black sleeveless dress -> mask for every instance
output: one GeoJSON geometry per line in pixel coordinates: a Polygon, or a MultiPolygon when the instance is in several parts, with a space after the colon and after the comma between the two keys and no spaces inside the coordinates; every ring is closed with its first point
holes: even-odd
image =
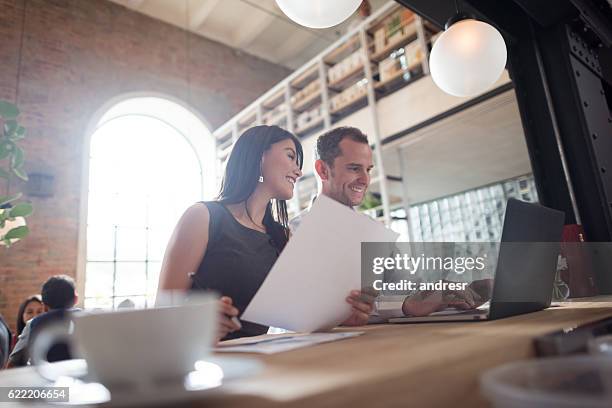
{"type": "MultiPolygon", "coordinates": [[[[223,296],[231,297],[241,316],[263,282],[279,255],[279,248],[268,234],[249,228],[239,223],[223,204],[214,202],[203,202],[207,207],[210,213],[209,238],[205,255],[197,271],[192,277],[192,290],[211,290],[223,296]]],[[[266,334],[269,327],[241,320],[242,329],[229,334],[223,340],[241,337],[266,334]]]]}

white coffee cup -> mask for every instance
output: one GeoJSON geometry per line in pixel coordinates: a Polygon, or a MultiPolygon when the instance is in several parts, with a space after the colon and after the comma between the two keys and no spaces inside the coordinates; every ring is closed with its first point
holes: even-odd
{"type": "Polygon", "coordinates": [[[196,362],[206,359],[210,354],[215,337],[217,326],[218,302],[215,296],[206,294],[198,294],[197,299],[180,306],[168,306],[138,310],[120,310],[112,312],[77,312],[73,314],[73,333],[66,329],[65,324],[45,329],[36,337],[31,352],[31,359],[42,376],[53,381],[61,375],[45,358],[49,348],[60,340],[66,341],[77,358],[84,358],[87,363],[87,380],[100,382],[108,388],[119,387],[135,387],[144,388],[170,381],[180,381],[189,373],[195,369],[196,362]]]}

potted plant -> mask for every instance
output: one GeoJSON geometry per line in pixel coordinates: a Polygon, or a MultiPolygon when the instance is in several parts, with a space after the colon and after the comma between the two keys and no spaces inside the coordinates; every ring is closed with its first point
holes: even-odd
{"type": "Polygon", "coordinates": [[[25,237],[30,232],[24,219],[33,212],[31,203],[21,202],[16,202],[22,197],[21,193],[10,194],[10,184],[13,176],[25,181],[29,179],[23,169],[24,159],[24,152],[18,144],[25,136],[25,128],[18,123],[19,110],[14,104],[0,99],[0,178],[6,179],[6,195],[0,194],[0,245],[9,246],[13,243],[25,237]]]}

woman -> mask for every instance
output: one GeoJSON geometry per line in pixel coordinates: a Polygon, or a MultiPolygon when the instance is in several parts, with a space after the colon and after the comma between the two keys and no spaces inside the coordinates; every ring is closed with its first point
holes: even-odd
{"type": "Polygon", "coordinates": [[[15,337],[18,337],[22,332],[25,327],[27,322],[33,318],[43,313],[44,309],[41,296],[39,295],[32,295],[23,301],[20,306],[18,311],[17,320],[17,332],[15,337]]]}
{"type": "MultiPolygon", "coordinates": [[[[161,271],[159,290],[209,289],[221,293],[221,317],[218,338],[233,338],[263,334],[267,332],[268,327],[244,321],[242,327],[232,318],[243,312],[261,285],[289,238],[286,201],[292,197],[295,182],[302,174],[303,151],[299,140],[292,134],[276,126],[256,126],[245,131],[235,144],[228,160],[219,196],[216,201],[200,203],[191,206],[181,218],[168,244],[161,271]]],[[[353,306],[353,313],[345,324],[359,325],[366,322],[372,306],[359,300],[359,292],[352,293],[346,300],[353,306]]]]}

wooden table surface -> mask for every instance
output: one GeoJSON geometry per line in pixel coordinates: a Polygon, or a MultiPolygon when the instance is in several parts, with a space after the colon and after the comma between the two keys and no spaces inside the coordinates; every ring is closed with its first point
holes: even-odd
{"type": "MultiPolygon", "coordinates": [[[[612,297],[602,297],[587,301],[573,302],[538,312],[499,320],[463,323],[431,323],[392,325],[373,325],[357,329],[365,331],[363,336],[272,355],[249,355],[265,363],[264,371],[256,376],[232,381],[218,391],[186,406],[253,407],[285,406],[290,407],[374,407],[387,406],[442,407],[463,406],[472,408],[490,406],[479,393],[478,378],[485,370],[512,361],[534,357],[533,339],[538,336],[565,328],[570,328],[612,316],[612,297]]],[[[14,370],[25,374],[32,367],[14,370]]],[[[0,373],[0,378],[10,374],[9,370],[0,373]]],[[[349,328],[336,330],[356,330],[349,328]]]]}
{"type": "Polygon", "coordinates": [[[492,321],[457,323],[432,323],[389,325],[373,325],[363,328],[366,333],[359,337],[273,355],[256,356],[266,364],[265,372],[254,378],[239,380],[229,385],[227,391],[234,394],[206,399],[206,403],[224,407],[281,405],[294,407],[381,406],[450,407],[454,406],[485,407],[489,405],[479,392],[478,378],[483,371],[507,362],[534,357],[533,339],[538,336],[565,328],[573,327],[612,316],[612,297],[600,298],[590,301],[571,302],[539,312],[492,321]]]}

